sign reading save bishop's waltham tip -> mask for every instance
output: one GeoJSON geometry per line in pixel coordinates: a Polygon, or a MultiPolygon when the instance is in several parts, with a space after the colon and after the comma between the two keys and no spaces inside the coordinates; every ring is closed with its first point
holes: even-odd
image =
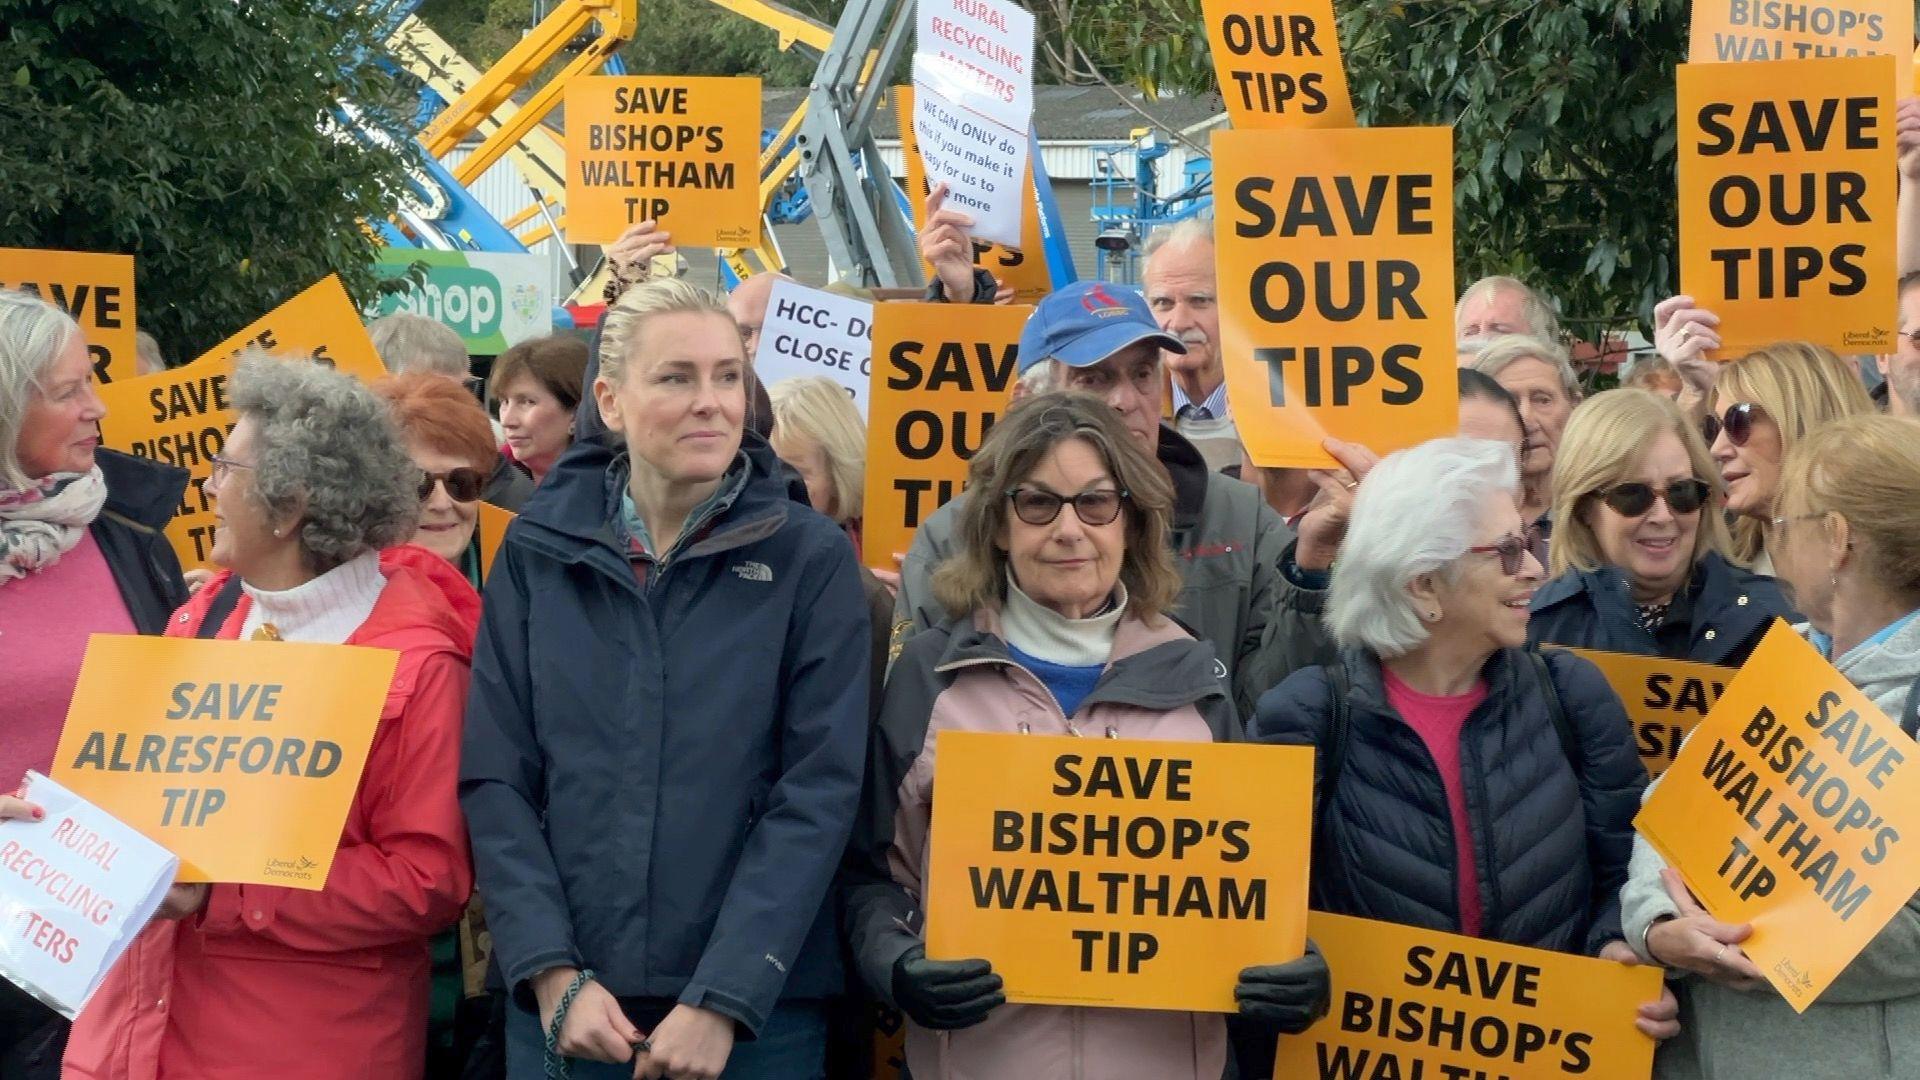
{"type": "Polygon", "coordinates": [[[1596,666],[1624,705],[1640,759],[1650,776],[1661,776],[1676,758],[1686,738],[1710,712],[1728,684],[1738,672],[1734,669],[1716,665],[1596,650],[1569,649],[1596,666]]]}
{"type": "Polygon", "coordinates": [[[986,958],[1005,981],[1007,1000],[1025,1003],[1233,1012],[1239,972],[1249,965],[1283,963],[1304,953],[1313,765],[1310,748],[944,731],[939,736],[927,882],[927,953],[938,959],[986,958]]]}
{"type": "Polygon", "coordinates": [[[1754,926],[1742,947],[1790,1005],[1804,1012],[1920,889],[1920,859],[1911,848],[1920,841],[1920,748],[1783,621],[1778,620],[1647,798],[1634,824],[1717,920],[1754,926]]]}
{"type": "Polygon", "coordinates": [[[896,570],[894,555],[907,553],[916,527],[963,490],[970,462],[997,417],[1007,408],[1017,372],[1019,335],[1032,309],[1022,306],[906,303],[875,304],[862,551],[869,568],[896,570]]]}
{"type": "Polygon", "coordinates": [[[1689,63],[1695,64],[1789,60],[1890,54],[1900,58],[1898,92],[1907,95],[1911,68],[1909,54],[1913,43],[1914,7],[1911,0],[1850,0],[1843,4],[1812,3],[1805,0],[1691,0],[1689,63]]]}
{"type": "Polygon", "coordinates": [[[612,243],[631,225],[651,218],[681,246],[741,248],[759,245],[762,216],[760,189],[761,82],[757,77],[594,76],[572,79],[565,89],[567,177],[564,228],[569,243],[612,243]]]}
{"type": "Polygon", "coordinates": [[[1383,454],[1456,432],[1458,426],[1456,356],[1454,341],[1452,131],[1442,127],[1214,132],[1212,137],[1221,318],[1221,347],[1232,410],[1253,463],[1262,467],[1329,468],[1335,463],[1321,444],[1328,437],[1359,443],[1383,454]]]}
{"type": "Polygon", "coordinates": [[[1301,1035],[1280,1038],[1275,1077],[1359,1080],[1478,1080],[1499,1077],[1515,1080],[1647,1080],[1656,1044],[1634,1026],[1638,1007],[1660,997],[1662,976],[1659,969],[1527,948],[1385,922],[1313,912],[1307,929],[1333,974],[1331,1013],[1301,1035]]]}
{"type": "Polygon", "coordinates": [[[180,857],[180,880],[274,885],[309,890],[323,889],[396,667],[398,654],[386,649],[276,641],[239,641],[97,635],[90,640],[55,757],[53,777],[180,857]]]}

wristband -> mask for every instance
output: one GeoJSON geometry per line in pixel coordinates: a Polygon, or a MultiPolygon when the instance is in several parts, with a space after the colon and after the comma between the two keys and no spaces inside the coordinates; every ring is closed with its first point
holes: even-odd
{"type": "Polygon", "coordinates": [[[558,1002],[553,1018],[546,1033],[545,1074],[548,1080],[571,1080],[570,1062],[558,1052],[558,1039],[567,1015],[576,996],[586,983],[594,979],[596,975],[592,969],[582,969],[574,977],[558,1002]]]}

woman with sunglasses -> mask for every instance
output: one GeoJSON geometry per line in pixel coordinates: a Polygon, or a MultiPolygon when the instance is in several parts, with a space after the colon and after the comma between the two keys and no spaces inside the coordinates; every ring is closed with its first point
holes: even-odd
{"type": "Polygon", "coordinates": [[[1782,342],[1766,346],[1721,367],[1702,430],[1726,487],[1725,508],[1733,517],[1731,559],[1766,575],[1773,571],[1766,538],[1784,458],[1799,441],[1825,425],[1842,418],[1876,411],[1855,367],[1825,348],[1803,342],[1782,342]]]}
{"type": "MultiPolygon", "coordinates": [[[[1518,502],[1521,480],[1511,445],[1476,439],[1444,439],[1390,455],[1362,483],[1327,600],[1327,622],[1344,651],[1336,665],[1300,670],[1260,699],[1250,734],[1255,741],[1315,747],[1318,785],[1311,882],[1312,908],[1558,951],[1636,962],[1621,936],[1619,898],[1631,845],[1631,823],[1645,778],[1621,704],[1592,664],[1564,652],[1536,653],[1526,649],[1529,602],[1542,576],[1518,502]]],[[[1636,1023],[1649,1036],[1664,1039],[1678,1030],[1671,995],[1640,1007],[1636,1023]]]]}
{"type": "Polygon", "coordinates": [[[159,1076],[324,1080],[344,1075],[419,1078],[426,1056],[430,938],[455,924],[471,893],[472,871],[456,790],[462,718],[478,610],[471,587],[440,557],[402,543],[417,522],[419,480],[384,403],[354,379],[315,364],[254,354],[241,357],[228,388],[238,418],[206,484],[219,523],[211,558],[223,569],[168,622],[169,636],[354,645],[394,650],[400,655],[325,887],[318,891],[251,885],[177,885],[77,1021],[65,1060],[67,1080],[115,1080],[159,1076]]]}
{"type": "Polygon", "coordinates": [[[419,373],[393,376],[374,384],[373,390],[388,402],[412,462],[422,473],[419,489],[421,511],[419,525],[410,540],[456,565],[477,590],[481,584],[478,512],[496,454],[486,412],[457,380],[439,374],[419,373]]]}
{"type": "MultiPolygon", "coordinates": [[[[906,1057],[913,1076],[957,1080],[1070,1080],[1219,1080],[1228,1063],[1228,1024],[1220,1014],[1005,1004],[1000,978],[985,959],[929,960],[922,938],[927,897],[923,885],[934,805],[933,758],[942,731],[1225,742],[1239,737],[1239,721],[1214,652],[1166,615],[1181,586],[1166,539],[1174,492],[1164,470],[1136,444],[1111,408],[1090,394],[1049,393],[1023,398],[994,428],[969,466],[970,491],[995,494],[961,502],[953,554],[933,573],[933,589],[951,618],[909,640],[892,669],[872,747],[867,800],[849,852],[848,929],[854,955],[870,989],[907,1016],[906,1057]]],[[[1252,1052],[1266,1055],[1267,1072],[1242,1066],[1237,1075],[1268,1076],[1275,1034],[1300,1031],[1327,1009],[1330,991],[1326,964],[1314,951],[1302,959],[1244,969],[1236,994],[1252,1052]]]]}
{"type": "MultiPolygon", "coordinates": [[[[1662,1080],[1726,1080],[1790,1075],[1816,1080],[1906,1080],[1920,1068],[1920,896],[1911,897],[1813,1004],[1800,1014],[1769,986],[1742,946],[1754,928],[1713,919],[1646,841],[1637,837],[1622,907],[1627,938],[1646,960],[1670,969],[1689,1001],[1688,1031],[1660,1049],[1653,1075],[1662,1080]]],[[[1901,418],[1866,415],[1835,421],[1802,439],[1784,461],[1770,539],[1781,580],[1808,621],[1795,628],[1888,717],[1910,735],[1916,731],[1916,680],[1920,678],[1920,424],[1901,418]]]]}
{"type": "Polygon", "coordinates": [[[1743,663],[1776,617],[1790,615],[1789,606],[1771,579],[1750,573],[1728,559],[1728,529],[1720,510],[1725,488],[1703,441],[1672,400],[1645,390],[1604,392],[1578,407],[1567,427],[1554,476],[1554,517],[1562,525],[1551,554],[1552,579],[1534,595],[1530,642],[1681,659],[1736,667],[1743,663]]]}

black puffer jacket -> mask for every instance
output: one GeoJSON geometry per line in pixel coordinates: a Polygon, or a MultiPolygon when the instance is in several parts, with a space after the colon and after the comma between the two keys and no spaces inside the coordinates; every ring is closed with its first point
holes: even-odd
{"type": "Polygon", "coordinates": [[[1656,634],[1640,627],[1624,572],[1611,567],[1593,571],[1570,570],[1541,587],[1532,600],[1529,643],[1591,649],[1741,667],[1778,616],[1799,622],[1775,580],[1740,568],[1711,552],[1697,566],[1687,587],[1676,596],[1656,634]]]}
{"type": "MultiPolygon", "coordinates": [[[[1489,694],[1462,730],[1462,761],[1482,908],[1482,937],[1515,944],[1590,955],[1621,933],[1619,896],[1631,847],[1632,825],[1645,779],[1622,706],[1596,667],[1560,650],[1545,654],[1578,749],[1564,748],[1533,663],[1520,649],[1496,652],[1484,668],[1489,694]]],[[[1320,910],[1458,933],[1460,924],[1450,810],[1439,771],[1421,738],[1386,701],[1380,663],[1371,652],[1343,654],[1351,685],[1349,738],[1326,828],[1316,833],[1310,904],[1320,910]]],[[[1333,707],[1326,668],[1299,671],[1260,699],[1250,735],[1257,742],[1316,746],[1323,762],[1333,707]]]]}

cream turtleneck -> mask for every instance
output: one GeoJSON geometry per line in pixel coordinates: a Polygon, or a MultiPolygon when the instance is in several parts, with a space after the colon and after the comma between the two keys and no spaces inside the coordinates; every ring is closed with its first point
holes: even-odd
{"type": "Polygon", "coordinates": [[[1124,615],[1127,599],[1126,587],[1118,581],[1109,607],[1099,614],[1083,619],[1070,619],[1032,599],[1020,589],[1009,571],[1007,582],[1007,597],[1002,613],[1002,627],[1008,644],[1032,657],[1062,666],[1089,667],[1104,666],[1110,658],[1116,628],[1124,615]]]}
{"type": "Polygon", "coordinates": [[[266,623],[274,624],[281,640],[327,644],[343,644],[367,619],[387,581],[380,570],[378,553],[369,551],[297,587],[280,591],[264,591],[242,582],[242,589],[252,601],[240,632],[240,640],[250,640],[254,631],[266,623]]]}

